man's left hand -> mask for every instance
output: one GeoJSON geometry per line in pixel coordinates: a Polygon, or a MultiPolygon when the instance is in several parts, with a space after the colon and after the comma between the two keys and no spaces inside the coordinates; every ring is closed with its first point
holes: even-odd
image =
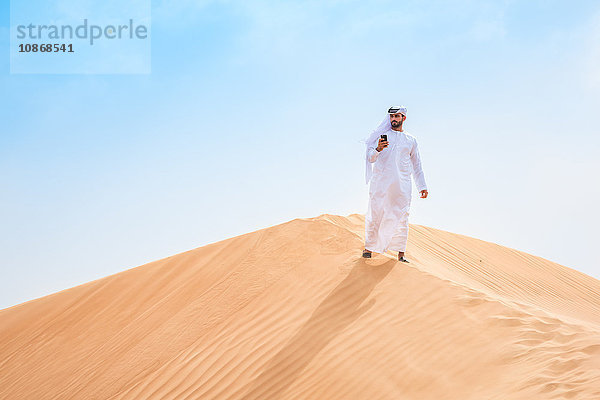
{"type": "Polygon", "coordinates": [[[421,195],[420,197],[423,198],[427,198],[428,194],[428,191],[426,190],[422,190],[420,191],[421,195]]]}

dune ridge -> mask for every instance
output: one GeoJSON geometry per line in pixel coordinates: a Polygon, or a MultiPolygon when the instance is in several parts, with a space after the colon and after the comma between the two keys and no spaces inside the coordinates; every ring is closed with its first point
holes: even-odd
{"type": "Polygon", "coordinates": [[[411,223],[407,253],[411,264],[397,263],[392,252],[369,259],[360,258],[364,236],[364,215],[354,214],[347,216],[324,214],[317,217],[297,219],[187,251],[0,311],[0,399],[485,399],[600,399],[600,281],[579,272],[533,255],[485,241],[411,223]]]}

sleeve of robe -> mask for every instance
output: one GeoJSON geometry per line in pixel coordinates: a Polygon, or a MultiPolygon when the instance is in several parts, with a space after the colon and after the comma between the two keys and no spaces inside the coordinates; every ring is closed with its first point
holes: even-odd
{"type": "Polygon", "coordinates": [[[375,148],[376,147],[369,147],[368,152],[368,161],[372,163],[375,162],[379,153],[375,148]]]}
{"type": "Polygon", "coordinates": [[[410,154],[411,164],[412,162],[413,172],[412,170],[414,180],[416,185],[419,192],[423,190],[427,190],[427,188],[425,180],[424,173],[422,169],[420,155],[418,149],[417,141],[415,139],[414,145],[410,154]]]}

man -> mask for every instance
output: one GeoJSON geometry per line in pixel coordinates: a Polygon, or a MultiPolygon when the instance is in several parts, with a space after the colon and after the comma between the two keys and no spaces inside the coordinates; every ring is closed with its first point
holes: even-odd
{"type": "Polygon", "coordinates": [[[398,261],[409,262],[404,256],[408,235],[408,218],[410,207],[412,191],[411,173],[422,198],[427,198],[428,193],[416,140],[413,136],[403,131],[403,124],[406,119],[407,109],[402,106],[393,106],[388,110],[388,114],[380,124],[366,140],[366,184],[370,181],[368,209],[365,220],[365,248],[362,256],[370,259],[372,252],[384,253],[388,250],[398,251],[398,261]],[[387,135],[386,140],[380,135],[387,135]]]}

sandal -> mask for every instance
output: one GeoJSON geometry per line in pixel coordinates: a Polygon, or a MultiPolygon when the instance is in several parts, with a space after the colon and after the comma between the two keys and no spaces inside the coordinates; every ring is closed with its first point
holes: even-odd
{"type": "Polygon", "coordinates": [[[408,263],[410,262],[405,258],[403,257],[405,256],[401,256],[397,259],[400,261],[408,263]]]}
{"type": "Polygon", "coordinates": [[[371,251],[365,249],[363,252],[362,257],[365,258],[371,258],[372,253],[371,252],[371,251]]]}

